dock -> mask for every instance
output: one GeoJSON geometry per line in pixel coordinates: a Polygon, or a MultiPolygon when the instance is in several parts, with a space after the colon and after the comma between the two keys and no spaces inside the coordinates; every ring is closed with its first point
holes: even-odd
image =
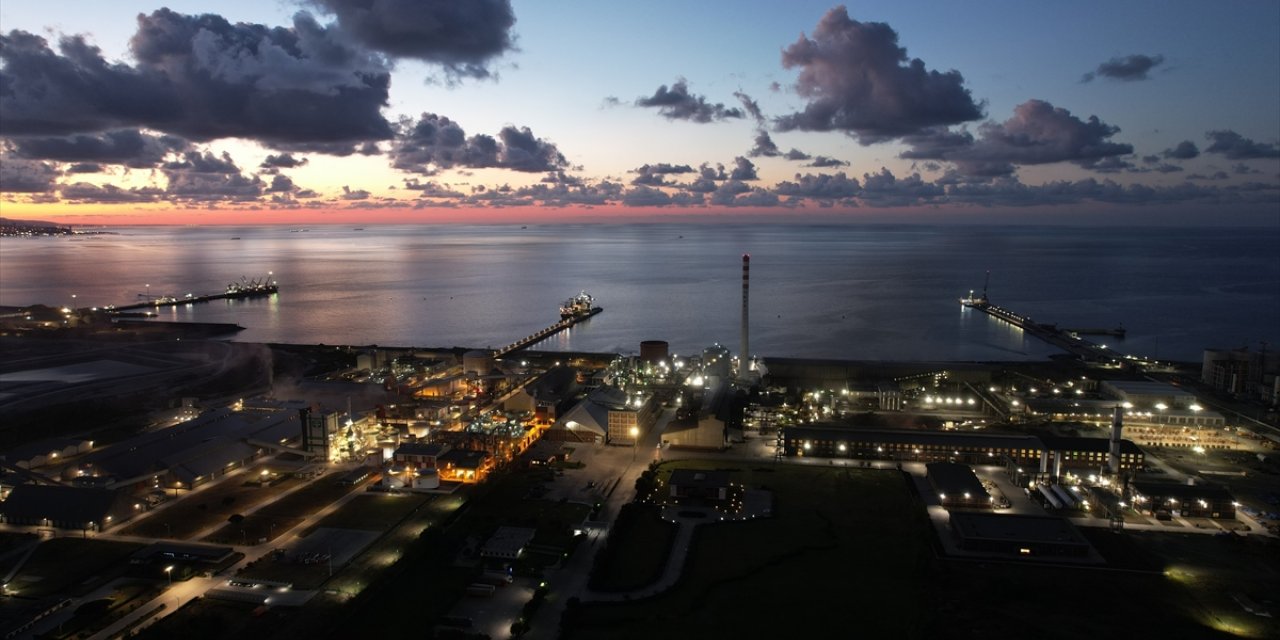
{"type": "Polygon", "coordinates": [[[991,304],[984,289],[982,297],[975,297],[972,292],[967,298],[960,298],[961,306],[981,311],[992,317],[1016,326],[1031,335],[1051,345],[1059,348],[1088,362],[1114,362],[1119,358],[1124,358],[1123,354],[1110,350],[1104,345],[1080,338],[1080,330],[1059,329],[1055,324],[1033,322],[1031,318],[1001,307],[991,304]]]}
{"type": "Polygon", "coordinates": [[[159,296],[153,297],[139,293],[139,297],[147,298],[146,302],[110,307],[110,311],[130,311],[202,303],[218,300],[226,300],[245,299],[270,296],[278,293],[279,289],[277,282],[268,279],[263,281],[251,281],[230,284],[225,291],[219,293],[200,295],[188,294],[182,297],[168,296],[159,296]]]}
{"type": "Polygon", "coordinates": [[[556,323],[498,349],[493,352],[494,358],[499,359],[505,356],[533,345],[561,331],[568,329],[578,323],[586,320],[604,311],[601,307],[592,307],[590,309],[562,319],[556,323]]]}

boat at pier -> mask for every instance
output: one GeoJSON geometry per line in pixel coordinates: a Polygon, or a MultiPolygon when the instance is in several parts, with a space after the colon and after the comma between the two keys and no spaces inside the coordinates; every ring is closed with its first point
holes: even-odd
{"type": "Polygon", "coordinates": [[[575,318],[581,318],[598,313],[601,309],[598,307],[594,306],[594,298],[582,290],[578,295],[563,302],[560,308],[560,315],[562,319],[575,318]]]}

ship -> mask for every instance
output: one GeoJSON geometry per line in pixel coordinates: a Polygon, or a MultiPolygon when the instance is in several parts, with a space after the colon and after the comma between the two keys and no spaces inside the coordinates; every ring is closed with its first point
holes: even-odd
{"type": "Polygon", "coordinates": [[[594,298],[584,291],[577,295],[563,302],[560,308],[560,315],[562,319],[585,317],[599,312],[600,308],[593,306],[594,298]]]}
{"type": "Polygon", "coordinates": [[[968,296],[959,298],[960,304],[965,307],[978,308],[983,308],[989,306],[989,301],[987,292],[989,283],[990,271],[987,270],[983,288],[981,295],[975,296],[975,291],[970,289],[968,296]]]}

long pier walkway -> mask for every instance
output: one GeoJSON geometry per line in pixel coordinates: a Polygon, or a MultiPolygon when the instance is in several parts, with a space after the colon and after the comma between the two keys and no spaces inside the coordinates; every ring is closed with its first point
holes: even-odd
{"type": "Polygon", "coordinates": [[[148,301],[114,307],[113,311],[127,311],[157,308],[207,302],[224,299],[242,299],[268,296],[278,293],[279,288],[275,281],[242,285],[230,285],[223,293],[209,294],[196,296],[191,294],[180,298],[171,296],[162,296],[148,301]]]}
{"type": "Polygon", "coordinates": [[[602,307],[595,307],[580,314],[563,318],[558,322],[525,337],[517,340],[510,344],[495,350],[493,354],[494,358],[500,358],[533,345],[559,332],[567,329],[603,311],[602,307]]]}
{"type": "Polygon", "coordinates": [[[975,298],[971,296],[960,300],[963,306],[981,311],[996,319],[1004,321],[1049,344],[1059,348],[1088,362],[1105,362],[1114,363],[1126,356],[1108,348],[1104,345],[1080,338],[1078,334],[1059,328],[1055,325],[1034,322],[1031,318],[992,304],[985,297],[975,298]]]}

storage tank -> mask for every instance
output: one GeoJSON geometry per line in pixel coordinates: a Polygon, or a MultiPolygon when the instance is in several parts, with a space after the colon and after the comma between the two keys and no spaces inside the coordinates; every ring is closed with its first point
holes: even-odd
{"type": "Polygon", "coordinates": [[[492,355],[489,351],[481,350],[473,350],[465,353],[463,357],[463,370],[465,374],[487,375],[492,371],[495,365],[492,355]]]}

